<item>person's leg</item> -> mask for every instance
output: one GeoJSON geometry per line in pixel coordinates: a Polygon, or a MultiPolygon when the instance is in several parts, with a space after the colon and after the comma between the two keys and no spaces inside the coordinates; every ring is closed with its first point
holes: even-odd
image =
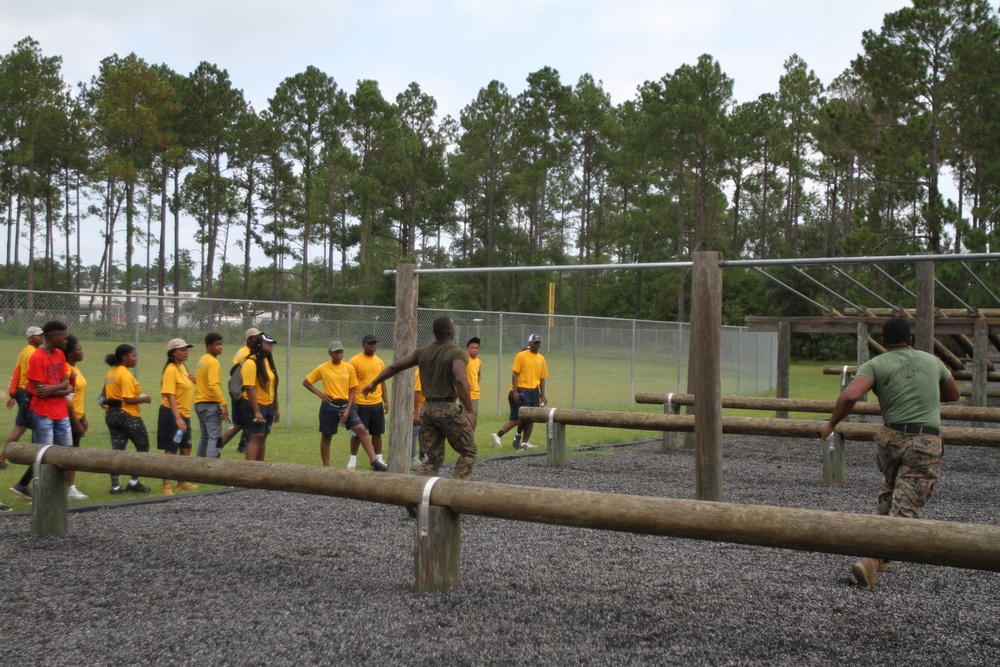
{"type": "Polygon", "coordinates": [[[265,456],[266,446],[266,433],[251,433],[248,438],[245,455],[247,461],[263,461],[265,456]]]}
{"type": "Polygon", "coordinates": [[[427,476],[436,476],[443,462],[444,456],[444,446],[445,434],[441,429],[438,423],[440,408],[443,404],[437,404],[425,403],[420,413],[421,425],[421,444],[427,458],[418,470],[418,475],[427,476]]]}
{"type": "Polygon", "coordinates": [[[909,518],[921,518],[926,504],[939,477],[942,457],[942,445],[939,437],[928,435],[915,435],[908,438],[908,445],[903,452],[902,461],[897,477],[892,502],[891,515],[909,518]]]}
{"type": "MultiPolygon", "coordinates": [[[[168,496],[173,496],[174,492],[171,486],[171,480],[167,478],[163,478],[161,488],[161,495],[168,496]]],[[[164,453],[168,455],[176,455],[176,452],[168,450],[164,450],[164,453]]]]}
{"type": "Polygon", "coordinates": [[[321,459],[323,467],[330,467],[330,447],[332,436],[321,433],[320,448],[321,459]]]}
{"type": "MultiPolygon", "coordinates": [[[[150,444],[148,431],[144,422],[141,418],[126,414],[128,429],[128,436],[137,452],[145,453],[149,451],[150,444]]],[[[140,483],[138,476],[132,476],[129,483],[125,488],[130,491],[145,493],[149,492],[149,489],[140,483]]]]}
{"type": "Polygon", "coordinates": [[[512,392],[509,391],[507,397],[509,409],[509,414],[508,421],[502,425],[498,432],[492,435],[491,438],[496,447],[502,447],[501,437],[519,424],[518,416],[519,404],[514,402],[512,392]]]}
{"type": "Polygon", "coordinates": [[[376,456],[371,438],[362,424],[357,424],[351,429],[354,434],[353,438],[358,440],[360,448],[363,448],[370,462],[376,460],[376,456]]]}
{"type": "MultiPolygon", "coordinates": [[[[124,451],[128,441],[128,433],[124,417],[128,416],[122,410],[116,409],[108,409],[105,414],[105,421],[108,428],[112,449],[114,451],[124,451]]],[[[111,492],[116,493],[120,491],[119,478],[119,473],[111,473],[110,477],[111,481],[111,492]]]]}
{"type": "Polygon", "coordinates": [[[207,421],[207,414],[210,407],[216,407],[215,404],[201,403],[194,406],[195,413],[197,417],[200,429],[200,432],[197,449],[197,457],[207,457],[208,451],[209,437],[207,421]]]}
{"type": "Polygon", "coordinates": [[[876,466],[883,476],[883,480],[877,498],[877,514],[883,516],[891,515],[893,497],[901,459],[902,450],[900,446],[901,435],[885,427],[879,430],[876,455],[876,466]]]}
{"type": "Polygon", "coordinates": [[[477,448],[474,436],[463,408],[459,407],[450,418],[442,423],[447,439],[452,448],[460,455],[456,463],[453,475],[455,479],[467,480],[471,478],[473,469],[477,456],[477,448]]]}

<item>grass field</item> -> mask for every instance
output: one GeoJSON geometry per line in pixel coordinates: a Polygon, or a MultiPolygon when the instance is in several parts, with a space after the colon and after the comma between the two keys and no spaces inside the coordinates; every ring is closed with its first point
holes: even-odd
{"type": "MultiPolygon", "coordinates": [[[[317,424],[318,400],[300,385],[304,376],[329,357],[323,348],[294,348],[289,367],[287,351],[278,346],[274,352],[281,379],[280,397],[283,423],[275,426],[267,442],[267,460],[312,465],[320,465],[317,424]],[[291,403],[286,400],[285,387],[290,387],[291,403]]],[[[658,405],[630,406],[632,379],[630,359],[576,358],[576,405],[578,409],[631,410],[654,413],[662,412],[658,405]]],[[[482,391],[477,439],[481,458],[510,453],[511,434],[506,435],[503,449],[496,449],[488,437],[506,421],[506,394],[511,360],[503,360],[501,382],[497,382],[498,360],[484,355],[482,391]],[[503,392],[502,413],[497,412],[499,392],[503,392]]],[[[103,357],[117,344],[83,340],[85,358],[79,367],[90,383],[86,403],[91,429],[82,442],[84,447],[109,448],[109,436],[95,399],[107,370],[103,357]]],[[[795,364],[791,372],[791,395],[804,398],[835,398],[840,384],[837,377],[821,375],[822,364],[795,364]]],[[[574,358],[568,354],[553,351],[545,352],[550,374],[546,392],[552,407],[572,407],[574,399],[572,383],[574,358]]],[[[636,364],[635,391],[672,391],[677,387],[677,364],[648,360],[636,364]]],[[[568,446],[611,444],[658,436],[657,433],[607,428],[568,428],[568,446]]],[[[156,397],[165,356],[158,345],[152,350],[141,349],[137,376],[145,392],[156,397]]],[[[109,476],[78,472],[76,486],[91,497],[87,502],[105,502],[123,498],[110,496],[109,476]]],[[[24,466],[11,466],[10,470],[0,471],[0,499],[15,509],[28,509],[29,503],[6,491],[23,474],[24,466]]],[[[348,439],[341,431],[334,437],[330,460],[335,467],[344,467],[348,457],[348,439]]],[[[150,431],[151,447],[155,450],[156,403],[142,407],[142,415],[150,431]]],[[[12,363],[22,341],[0,341],[0,349],[7,350],[12,363]]],[[[5,436],[12,428],[14,411],[4,413],[0,428],[5,436]]],[[[544,425],[536,425],[532,440],[544,451],[544,425]]],[[[204,349],[196,343],[187,366],[193,371],[204,349]]],[[[220,358],[225,372],[236,347],[228,345],[220,358]]],[[[240,458],[233,441],[224,449],[223,458],[240,458]]],[[[725,381],[723,393],[735,392],[734,381],[725,381]]],[[[392,357],[391,351],[379,350],[379,356],[388,363],[392,357]]],[[[158,494],[160,480],[144,480],[158,494]]],[[[733,411],[725,414],[761,415],[752,411],[733,411]]],[[[454,461],[454,453],[448,449],[447,461],[454,461]]],[[[818,414],[792,416],[816,419],[818,414]]],[[[203,485],[202,490],[219,488],[203,485]]],[[[388,433],[383,442],[388,449],[388,433]]]]}

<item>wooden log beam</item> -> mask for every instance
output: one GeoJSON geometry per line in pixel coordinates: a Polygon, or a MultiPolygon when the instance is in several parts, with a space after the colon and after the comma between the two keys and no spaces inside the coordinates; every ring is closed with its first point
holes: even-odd
{"type": "MultiPolygon", "coordinates": [[[[731,396],[721,396],[721,404],[722,408],[760,410],[767,411],[780,409],[792,412],[811,412],[825,414],[833,413],[835,400],[805,399],[792,398],[786,399],[759,397],[731,396]]],[[[965,406],[942,404],[941,415],[943,419],[992,422],[1000,422],[1000,408],[965,406]]],[[[635,402],[641,404],[664,404],[669,394],[656,392],[637,392],[634,396],[635,402]]],[[[857,402],[851,413],[861,415],[881,415],[880,406],[875,402],[857,402]]],[[[694,394],[681,394],[675,393],[670,395],[672,404],[685,406],[696,404],[694,394]]]]}
{"type": "MultiPolygon", "coordinates": [[[[970,370],[953,370],[952,375],[959,381],[972,381],[974,373],[970,370]]],[[[842,373],[844,366],[828,365],[824,365],[822,371],[824,375],[839,375],[842,373]]],[[[991,382],[1000,382],[1000,372],[987,372],[987,380],[991,382]]],[[[856,374],[857,370],[857,365],[848,365],[847,370],[848,374],[856,374]]]]}
{"type": "MultiPolygon", "coordinates": [[[[694,417],[687,415],[665,415],[644,413],[556,409],[553,421],[569,425],[619,428],[649,431],[664,431],[671,430],[692,432],[696,429],[694,417]]],[[[787,420],[781,419],[723,416],[722,421],[723,432],[733,434],[818,438],[824,422],[820,420],[787,420]]],[[[941,430],[941,438],[949,445],[962,445],[1000,447],[1000,429],[984,429],[945,426],[941,430]]],[[[872,441],[881,426],[872,424],[841,422],[836,428],[836,432],[844,435],[845,439],[857,441],[872,441]]],[[[536,422],[548,421],[550,409],[522,407],[519,411],[519,418],[536,422]]]]}
{"type": "MultiPolygon", "coordinates": [[[[440,479],[430,492],[430,505],[449,508],[455,513],[570,526],[856,556],[862,556],[1000,572],[1000,526],[910,519],[755,505],[749,505],[440,479]]],[[[156,476],[180,477],[194,481],[338,496],[392,504],[412,504],[420,500],[427,479],[389,473],[353,472],[299,465],[165,456],[155,454],[52,447],[45,455],[45,462],[62,467],[106,473],[112,465],[116,470],[156,476]]],[[[13,442],[8,451],[10,461],[23,464],[33,460],[39,446],[13,442]]]]}

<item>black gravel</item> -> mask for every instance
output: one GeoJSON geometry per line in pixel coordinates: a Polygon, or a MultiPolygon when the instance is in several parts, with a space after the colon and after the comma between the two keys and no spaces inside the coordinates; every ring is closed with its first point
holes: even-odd
{"type": "MultiPolygon", "coordinates": [[[[31,538],[28,516],[4,516],[0,522],[0,558],[6,572],[1,616],[4,663],[12,665],[276,665],[309,664],[435,665],[995,665],[1000,663],[1000,578],[998,574],[897,562],[881,578],[878,593],[857,588],[849,571],[854,558],[746,546],[575,529],[467,516],[463,518],[462,589],[430,594],[412,593],[414,524],[400,507],[288,493],[241,490],[70,514],[68,535],[31,538]]],[[[822,485],[819,441],[727,436],[724,451],[724,500],[871,514],[878,481],[871,444],[849,443],[847,485],[822,485]]],[[[686,449],[662,453],[657,442],[644,442],[572,459],[566,468],[547,468],[544,457],[524,456],[479,463],[475,480],[683,498],[694,497],[694,454],[686,449]]],[[[947,448],[944,471],[926,518],[996,524],[1000,495],[997,450],[957,446],[947,448]]]]}

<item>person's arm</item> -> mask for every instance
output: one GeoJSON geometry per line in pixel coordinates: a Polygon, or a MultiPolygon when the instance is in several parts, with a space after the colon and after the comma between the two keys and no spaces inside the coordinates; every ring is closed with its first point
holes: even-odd
{"type": "Polygon", "coordinates": [[[475,429],[476,422],[476,418],[473,410],[467,372],[466,362],[460,358],[456,358],[452,364],[452,371],[456,388],[458,392],[460,401],[466,412],[470,430],[475,429]]]}
{"type": "Polygon", "coordinates": [[[940,382],[940,394],[942,402],[951,402],[959,400],[961,394],[953,375],[949,375],[947,379],[940,382]]]}
{"type": "Polygon", "coordinates": [[[187,430],[187,426],[181,414],[177,405],[175,394],[164,394],[167,399],[169,408],[175,420],[175,422],[179,430],[186,432],[187,430]]]}
{"type": "Polygon", "coordinates": [[[304,387],[308,389],[313,394],[320,398],[321,402],[326,403],[330,403],[333,399],[327,394],[319,390],[309,381],[307,376],[302,383],[304,387]]]}
{"type": "Polygon", "coordinates": [[[419,417],[420,399],[420,391],[415,389],[414,394],[413,425],[419,425],[420,421],[419,417]]]}
{"type": "Polygon", "coordinates": [[[73,401],[71,397],[67,395],[68,415],[70,420],[72,432],[82,435],[86,433],[86,426],[81,419],[77,417],[76,412],[73,405],[73,401]]]}
{"type": "Polygon", "coordinates": [[[355,401],[356,387],[350,387],[348,391],[348,401],[346,407],[342,410],[341,415],[340,422],[346,424],[347,420],[355,401]]]}
{"type": "Polygon", "coordinates": [[[545,406],[547,403],[545,392],[545,378],[541,378],[539,383],[540,397],[540,406],[545,406]]]}
{"type": "Polygon", "coordinates": [[[68,380],[64,379],[61,383],[51,385],[35,380],[32,381],[36,395],[40,398],[47,398],[63,396],[68,396],[72,393],[72,389],[69,384],[68,380]]]}
{"type": "Polygon", "coordinates": [[[383,410],[384,414],[388,414],[389,410],[389,406],[388,385],[384,381],[380,383],[381,385],[382,396],[383,406],[383,410]]]}
{"type": "Polygon", "coordinates": [[[821,432],[821,438],[826,439],[833,433],[836,426],[850,413],[854,406],[872,387],[871,381],[863,376],[857,375],[838,397],[831,418],[824,425],[821,432]]]}
{"type": "Polygon", "coordinates": [[[512,397],[515,403],[520,403],[520,396],[518,390],[517,391],[518,385],[519,375],[517,371],[512,371],[512,397]]]}
{"type": "Polygon", "coordinates": [[[254,423],[262,423],[264,420],[257,399],[256,391],[254,385],[244,385],[244,390],[247,396],[248,403],[254,415],[254,423]]]}
{"type": "Polygon", "coordinates": [[[362,387],[362,395],[365,397],[374,390],[375,386],[392,377],[402,371],[417,365],[417,360],[413,353],[396,360],[382,371],[368,384],[362,387]]]}

